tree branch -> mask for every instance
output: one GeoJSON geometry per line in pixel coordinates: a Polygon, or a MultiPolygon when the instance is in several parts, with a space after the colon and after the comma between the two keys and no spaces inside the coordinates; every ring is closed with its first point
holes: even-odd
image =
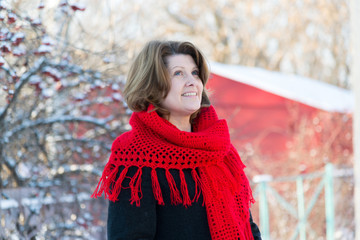
{"type": "MultiPolygon", "coordinates": [[[[15,89],[13,97],[11,100],[3,110],[0,114],[0,123],[2,123],[4,120],[8,110],[16,101],[16,100],[19,95],[19,93],[24,85],[29,81],[30,77],[39,71],[43,66],[46,62],[46,60],[43,56],[43,58],[40,58],[34,65],[34,67],[27,72],[22,75],[19,81],[15,86],[15,89]]],[[[5,124],[0,124],[3,126],[5,124]]]]}
{"type": "MultiPolygon", "coordinates": [[[[18,175],[16,172],[16,168],[17,164],[16,160],[7,158],[6,159],[5,157],[3,162],[10,172],[13,177],[15,181],[18,186],[21,186],[24,182],[18,175]]],[[[5,187],[1,185],[0,187],[2,188],[5,187]]]]}
{"type": "Polygon", "coordinates": [[[43,125],[51,125],[55,123],[76,122],[81,122],[93,124],[102,128],[109,131],[111,130],[107,123],[113,119],[113,116],[109,116],[108,118],[102,119],[98,119],[93,117],[87,116],[78,117],[70,116],[62,116],[58,117],[54,117],[46,119],[40,119],[33,121],[28,120],[23,122],[22,124],[9,131],[5,132],[4,137],[4,142],[7,143],[11,137],[17,133],[26,129],[31,128],[37,127],[43,125]]]}

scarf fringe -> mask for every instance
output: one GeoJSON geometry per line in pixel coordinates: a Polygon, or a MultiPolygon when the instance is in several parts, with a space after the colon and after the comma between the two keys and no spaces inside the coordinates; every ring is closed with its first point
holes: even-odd
{"type": "Polygon", "coordinates": [[[192,177],[195,183],[195,194],[193,200],[192,198],[192,202],[197,202],[199,198],[201,195],[201,182],[200,177],[195,169],[192,169],[191,173],[192,175],[192,177]]]}
{"type": "Polygon", "coordinates": [[[132,178],[129,184],[129,186],[131,190],[131,197],[130,201],[132,205],[135,201],[137,207],[141,206],[140,205],[140,201],[143,195],[142,192],[141,186],[141,182],[142,168],[139,168],[135,174],[132,178]]]}
{"type": "MultiPolygon", "coordinates": [[[[106,199],[114,202],[117,201],[119,195],[122,189],[131,189],[131,194],[130,203],[139,207],[143,195],[141,187],[142,177],[142,167],[139,167],[136,172],[132,177],[126,176],[130,167],[126,167],[118,174],[120,166],[115,166],[111,164],[105,166],[104,172],[94,192],[91,196],[93,198],[98,198],[104,193],[106,199]],[[125,178],[130,178],[129,188],[122,185],[125,178]]],[[[201,196],[202,186],[201,178],[195,169],[191,169],[191,175],[195,184],[195,193],[193,198],[191,200],[189,193],[188,188],[183,170],[179,170],[180,182],[180,191],[178,188],[172,174],[167,168],[165,171],[165,176],[167,180],[170,192],[171,205],[177,205],[182,204],[186,207],[191,206],[193,202],[197,202],[201,196]]],[[[151,174],[152,188],[154,197],[159,205],[165,205],[162,192],[158,178],[158,176],[155,168],[151,168],[151,174]]]]}
{"type": "Polygon", "coordinates": [[[156,199],[159,205],[165,205],[163,198],[162,193],[158,179],[158,177],[155,169],[153,168],[151,171],[152,187],[155,199],[156,199]]]}
{"type": "Polygon", "coordinates": [[[170,190],[170,194],[171,202],[172,205],[177,205],[182,203],[182,199],[181,198],[180,193],[176,185],[175,181],[173,177],[167,168],[165,171],[166,178],[168,182],[170,190]]]}
{"type": "Polygon", "coordinates": [[[183,199],[183,205],[186,207],[190,206],[192,202],[191,201],[188,191],[187,185],[184,174],[182,170],[179,171],[179,172],[181,184],[181,192],[183,199]]]}
{"type": "MultiPolygon", "coordinates": [[[[128,172],[128,168],[124,168],[126,169],[123,169],[120,175],[116,181],[112,180],[110,176],[109,179],[110,181],[114,181],[114,183],[111,183],[111,188],[110,186],[111,192],[108,193],[108,199],[112,201],[115,201],[120,193],[122,188],[121,185],[126,176],[127,172],[128,172]]],[[[116,168],[116,169],[115,178],[118,172],[118,168],[116,168]]]]}
{"type": "MultiPolygon", "coordinates": [[[[130,188],[131,194],[130,203],[139,207],[143,195],[141,187],[142,171],[142,167],[139,167],[135,174],[130,179],[129,187],[121,186],[130,168],[126,167],[123,169],[118,177],[119,166],[115,166],[111,163],[105,167],[104,172],[94,192],[91,196],[93,198],[101,197],[102,193],[104,193],[106,199],[114,202],[117,201],[119,195],[124,188],[130,188]]],[[[193,202],[197,202],[201,196],[202,188],[202,183],[203,184],[199,175],[195,169],[191,169],[191,174],[195,184],[195,193],[193,199],[190,198],[188,189],[183,170],[179,170],[180,180],[180,191],[178,188],[172,175],[168,169],[166,169],[165,174],[169,187],[170,191],[171,205],[177,205],[182,204],[186,207],[191,206],[193,202]]],[[[237,173],[235,177],[233,172],[229,170],[231,167],[239,164],[234,161],[224,161],[223,163],[213,167],[217,168],[217,174],[215,174],[215,180],[213,184],[217,185],[215,191],[221,191],[222,187],[217,183],[222,183],[230,187],[232,194],[235,194],[236,189],[240,189],[238,187],[241,178],[241,174],[237,173]]],[[[159,205],[165,205],[162,192],[157,175],[156,169],[152,167],[151,172],[152,188],[154,197],[159,205]]],[[[255,203],[252,193],[251,188],[248,188],[250,199],[250,203],[255,203]]],[[[205,202],[205,197],[204,200],[203,206],[205,202]]]]}
{"type": "Polygon", "coordinates": [[[94,192],[91,196],[92,198],[96,198],[101,197],[102,193],[105,192],[105,198],[108,198],[109,195],[111,195],[110,188],[111,185],[113,180],[112,176],[114,176],[114,172],[116,171],[115,176],[119,168],[116,167],[112,164],[108,163],[105,167],[101,178],[100,179],[98,184],[94,192]]]}
{"type": "Polygon", "coordinates": [[[105,185],[103,179],[104,178],[101,178],[98,183],[92,195],[91,194],[91,198],[96,198],[101,196],[103,191],[104,191],[105,185]]]}

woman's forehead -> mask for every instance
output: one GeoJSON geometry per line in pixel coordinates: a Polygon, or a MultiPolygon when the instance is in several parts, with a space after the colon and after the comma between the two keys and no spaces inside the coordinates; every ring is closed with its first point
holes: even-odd
{"type": "Polygon", "coordinates": [[[187,54],[178,54],[174,55],[168,56],[166,58],[168,68],[171,69],[177,67],[183,67],[192,66],[196,66],[195,62],[191,56],[187,54]]]}

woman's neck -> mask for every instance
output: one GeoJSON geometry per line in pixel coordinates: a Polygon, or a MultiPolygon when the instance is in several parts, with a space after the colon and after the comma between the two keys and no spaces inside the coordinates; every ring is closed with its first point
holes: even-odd
{"type": "Polygon", "coordinates": [[[191,130],[190,117],[183,117],[179,118],[177,117],[173,117],[169,116],[168,121],[178,128],[178,129],[182,131],[191,132],[191,130]]]}

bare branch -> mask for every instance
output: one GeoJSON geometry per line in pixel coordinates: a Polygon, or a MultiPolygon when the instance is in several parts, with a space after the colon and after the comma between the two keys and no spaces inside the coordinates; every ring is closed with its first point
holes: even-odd
{"type": "Polygon", "coordinates": [[[186,17],[183,15],[178,14],[170,9],[171,8],[168,8],[166,9],[168,14],[179,23],[187,26],[191,28],[192,29],[194,29],[195,25],[195,21],[186,17]]]}
{"type": "Polygon", "coordinates": [[[8,142],[10,138],[16,134],[17,133],[22,131],[26,129],[32,128],[44,125],[51,125],[55,123],[76,122],[81,122],[93,124],[102,128],[108,131],[112,130],[111,129],[107,124],[109,121],[113,120],[113,116],[109,116],[109,117],[104,119],[100,119],[88,116],[75,117],[73,116],[61,116],[59,117],[53,117],[46,119],[38,119],[34,121],[29,120],[25,120],[22,124],[9,131],[5,132],[4,137],[4,142],[8,142]]]}
{"type": "MultiPolygon", "coordinates": [[[[15,181],[18,186],[21,186],[24,182],[24,180],[20,177],[19,176],[16,171],[17,162],[13,159],[9,158],[4,158],[4,160],[2,161],[10,172],[15,181]]],[[[3,187],[2,185],[1,187],[3,187]]]]}
{"type": "MultiPolygon", "coordinates": [[[[34,67],[32,68],[27,72],[22,75],[19,81],[15,86],[15,89],[13,97],[7,106],[3,110],[0,114],[0,123],[4,121],[6,115],[8,110],[16,101],[19,94],[19,93],[24,85],[29,81],[30,77],[36,73],[43,67],[46,62],[46,59],[44,58],[40,58],[34,65],[34,67]]],[[[2,126],[4,125],[2,124],[1,124],[2,126]]]]}

